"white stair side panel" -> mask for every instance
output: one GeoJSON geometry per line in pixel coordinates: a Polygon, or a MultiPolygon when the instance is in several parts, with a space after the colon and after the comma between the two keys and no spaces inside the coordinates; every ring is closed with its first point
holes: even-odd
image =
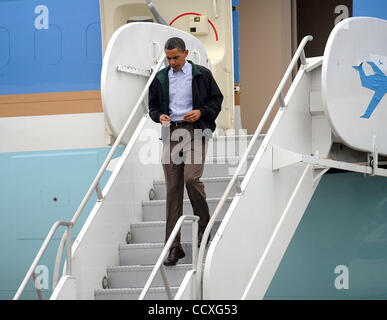
{"type": "Polygon", "coordinates": [[[77,237],[72,247],[73,257],[72,276],[77,279],[77,299],[94,299],[94,289],[102,288],[101,282],[106,273],[106,266],[119,264],[118,244],[124,242],[131,223],[141,221],[142,215],[142,199],[147,198],[150,189],[153,185],[153,180],[163,178],[163,173],[159,160],[148,163],[139,157],[147,149],[156,149],[161,148],[161,143],[159,139],[160,129],[149,117],[143,117],[107,183],[103,191],[104,198],[102,202],[97,202],[88,217],[77,237]],[[146,139],[151,136],[143,132],[153,132],[153,139],[146,139]]]}
{"type": "MultiPolygon", "coordinates": [[[[310,72],[299,71],[285,99],[288,108],[279,110],[264,140],[256,157],[251,165],[241,186],[244,193],[236,196],[230,206],[213,240],[208,253],[204,270],[203,285],[203,299],[241,299],[250,280],[289,201],[293,192],[304,172],[306,165],[301,162],[275,171],[272,170],[272,146],[303,154],[308,154],[312,152],[312,118],[309,108],[311,86],[313,73],[320,69],[318,68],[310,72]]],[[[321,157],[327,156],[329,149],[319,150],[321,157]]],[[[309,203],[310,197],[301,197],[305,207],[309,203]]]]}
{"type": "Polygon", "coordinates": [[[313,116],[312,119],[312,152],[315,153],[318,149],[320,153],[330,148],[332,144],[332,131],[328,120],[325,114],[325,109],[322,102],[321,89],[321,67],[312,72],[312,86],[310,94],[310,111],[313,116]]]}
{"type": "Polygon", "coordinates": [[[50,298],[50,300],[75,300],[76,298],[76,280],[74,277],[68,276],[63,276],[58,283],[50,298]]]}
{"type": "Polygon", "coordinates": [[[289,204],[284,211],[263,254],[241,299],[263,299],[266,291],[269,286],[272,279],[289,244],[315,190],[311,165],[308,165],[305,169],[299,183],[294,191],[290,200],[289,204]]]}
{"type": "Polygon", "coordinates": [[[187,272],[179,289],[175,296],[174,300],[192,300],[194,299],[192,298],[197,296],[195,276],[196,271],[194,270],[190,270],[192,271],[187,272]]]}

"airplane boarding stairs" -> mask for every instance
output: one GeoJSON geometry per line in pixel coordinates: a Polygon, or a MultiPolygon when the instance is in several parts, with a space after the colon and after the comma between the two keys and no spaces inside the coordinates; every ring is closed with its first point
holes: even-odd
{"type": "MultiPolygon", "coordinates": [[[[347,148],[333,133],[323,104],[322,83],[323,57],[305,59],[303,48],[313,38],[309,36],[303,39],[262,119],[246,149],[246,136],[233,137],[230,144],[220,142],[230,137],[217,137],[210,142],[203,177],[206,188],[211,218],[204,234],[199,253],[191,255],[193,248],[190,236],[192,224],[182,224],[182,238],[186,256],[175,266],[166,268],[166,275],[153,279],[145,299],[167,299],[166,278],[172,291],[168,298],[183,299],[259,299],[263,298],[299,223],[323,175],[331,168],[360,172],[367,175],[387,176],[387,170],[378,168],[378,154],[375,146],[373,152],[362,152],[347,148]],[[267,133],[262,136],[261,131],[278,100],[280,106],[267,133]],[[300,57],[301,65],[284,98],[283,92],[300,57]],[[211,241],[208,247],[204,246],[211,231],[211,241]]],[[[50,299],[133,299],[142,298],[154,272],[153,264],[159,265],[168,247],[163,248],[165,224],[165,185],[160,159],[162,145],[158,138],[160,126],[152,121],[139,107],[142,102],[141,98],[134,109],[139,120],[121,157],[116,162],[109,180],[102,191],[96,189],[99,198],[75,240],[67,257],[68,263],[50,299]]],[[[24,286],[39,261],[37,256],[19,290],[24,286]]],[[[192,216],[191,206],[185,195],[184,214],[192,216]]],[[[94,181],[88,192],[94,192],[94,181]]]]}
{"type": "MultiPolygon", "coordinates": [[[[233,189],[216,219],[211,234],[211,240],[203,264],[203,299],[221,299],[262,298],[273,276],[322,175],[327,169],[303,162],[299,155],[319,154],[323,158],[327,157],[332,146],[331,130],[323,110],[321,100],[321,68],[322,58],[313,58],[300,68],[269,130],[266,135],[256,135],[254,145],[247,158],[247,165],[238,193],[233,189]]],[[[161,141],[144,136],[144,132],[154,132],[160,128],[144,115],[103,191],[104,199],[96,204],[74,243],[72,258],[72,275],[62,277],[50,299],[137,299],[163,247],[165,224],[165,185],[159,158],[154,157],[154,161],[138,161],[141,154],[151,154],[153,150],[161,150],[161,141]]],[[[223,154],[217,154],[212,151],[222,138],[218,137],[211,141],[202,180],[205,184],[211,214],[236,168],[235,160],[242,157],[224,157],[224,147],[219,148],[223,154]]],[[[167,277],[174,299],[197,299],[195,276],[187,276],[192,269],[191,258],[192,245],[190,237],[191,224],[184,224],[182,228],[182,240],[186,255],[176,266],[166,268],[167,277]]],[[[147,294],[146,299],[168,299],[159,273],[147,294]]],[[[192,214],[190,203],[185,195],[184,214],[192,214]]]]}

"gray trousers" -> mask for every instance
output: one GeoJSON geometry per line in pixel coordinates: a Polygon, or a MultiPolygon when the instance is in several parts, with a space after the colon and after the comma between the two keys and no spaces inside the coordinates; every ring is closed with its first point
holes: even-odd
{"type": "MultiPolygon", "coordinates": [[[[165,242],[167,242],[172,231],[176,223],[183,213],[184,183],[193,209],[194,214],[200,217],[199,224],[199,230],[204,230],[207,225],[210,218],[208,205],[206,199],[204,185],[200,180],[203,172],[208,143],[206,138],[202,136],[201,130],[195,128],[194,124],[185,124],[180,126],[170,127],[170,133],[171,139],[164,144],[162,161],[166,184],[167,193],[166,200],[166,227],[165,242]]],[[[170,248],[181,247],[180,240],[181,236],[179,232],[170,248]]]]}

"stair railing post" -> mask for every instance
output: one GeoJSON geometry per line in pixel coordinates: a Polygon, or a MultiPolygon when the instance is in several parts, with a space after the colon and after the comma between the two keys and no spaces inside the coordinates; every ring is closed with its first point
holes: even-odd
{"type": "MultiPolygon", "coordinates": [[[[13,298],[13,300],[18,300],[23,292],[28,282],[35,272],[35,270],[42,257],[48,246],[51,240],[59,226],[64,226],[69,227],[73,225],[73,223],[72,222],[64,221],[58,221],[54,223],[46,237],[39,251],[30,267],[25,276],[21,284],[18,289],[13,298]]],[[[40,297],[39,293],[38,294],[40,297]]]]}
{"type": "Polygon", "coordinates": [[[284,98],[283,92],[281,92],[279,96],[280,108],[284,109],[286,106],[286,104],[284,98]]]}
{"type": "Polygon", "coordinates": [[[198,243],[198,220],[194,220],[192,223],[192,266],[194,269],[197,264],[198,243]]]}
{"type": "Polygon", "coordinates": [[[67,251],[66,256],[67,256],[66,265],[66,275],[68,275],[70,276],[72,272],[72,225],[69,225],[67,228],[66,247],[67,251]]]}
{"type": "Polygon", "coordinates": [[[36,291],[39,298],[39,300],[44,300],[44,296],[39,282],[37,278],[37,276],[35,272],[33,272],[32,275],[33,280],[36,291]]]}
{"type": "Polygon", "coordinates": [[[173,298],[169,283],[167,277],[166,271],[164,266],[165,265],[161,264],[160,269],[160,271],[164,285],[166,289],[167,295],[169,300],[172,300],[173,298]]]}
{"type": "Polygon", "coordinates": [[[98,182],[95,189],[97,194],[97,201],[99,202],[103,200],[103,197],[102,192],[100,187],[99,182],[98,182]]]}
{"type": "MultiPolygon", "coordinates": [[[[173,242],[182,225],[185,220],[190,220],[194,229],[194,222],[198,223],[199,217],[197,216],[181,216],[175,225],[155,265],[142,291],[140,295],[138,300],[143,300],[145,297],[157,273],[159,269],[161,270],[163,262],[169,252],[173,242]]],[[[168,291],[169,285],[166,276],[165,270],[161,272],[164,281],[164,275],[165,279],[164,284],[169,297],[168,291]]],[[[193,251],[194,244],[193,242],[192,247],[193,251]]],[[[196,242],[197,244],[197,239],[196,242]]],[[[172,297],[172,293],[171,296],[172,297]]]]}
{"type": "Polygon", "coordinates": [[[300,55],[301,64],[304,66],[308,63],[306,61],[305,50],[303,49],[300,55]]]}

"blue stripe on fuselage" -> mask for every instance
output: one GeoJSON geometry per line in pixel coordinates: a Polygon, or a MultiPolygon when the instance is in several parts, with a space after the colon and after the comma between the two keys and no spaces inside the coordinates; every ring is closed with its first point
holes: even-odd
{"type": "Polygon", "coordinates": [[[57,1],[53,0],[31,1],[26,0],[8,1],[0,1],[0,95],[57,92],[100,90],[100,75],[102,63],[102,53],[99,4],[99,0],[77,0],[57,1]],[[44,29],[44,23],[48,21],[48,28],[44,29]]]}

